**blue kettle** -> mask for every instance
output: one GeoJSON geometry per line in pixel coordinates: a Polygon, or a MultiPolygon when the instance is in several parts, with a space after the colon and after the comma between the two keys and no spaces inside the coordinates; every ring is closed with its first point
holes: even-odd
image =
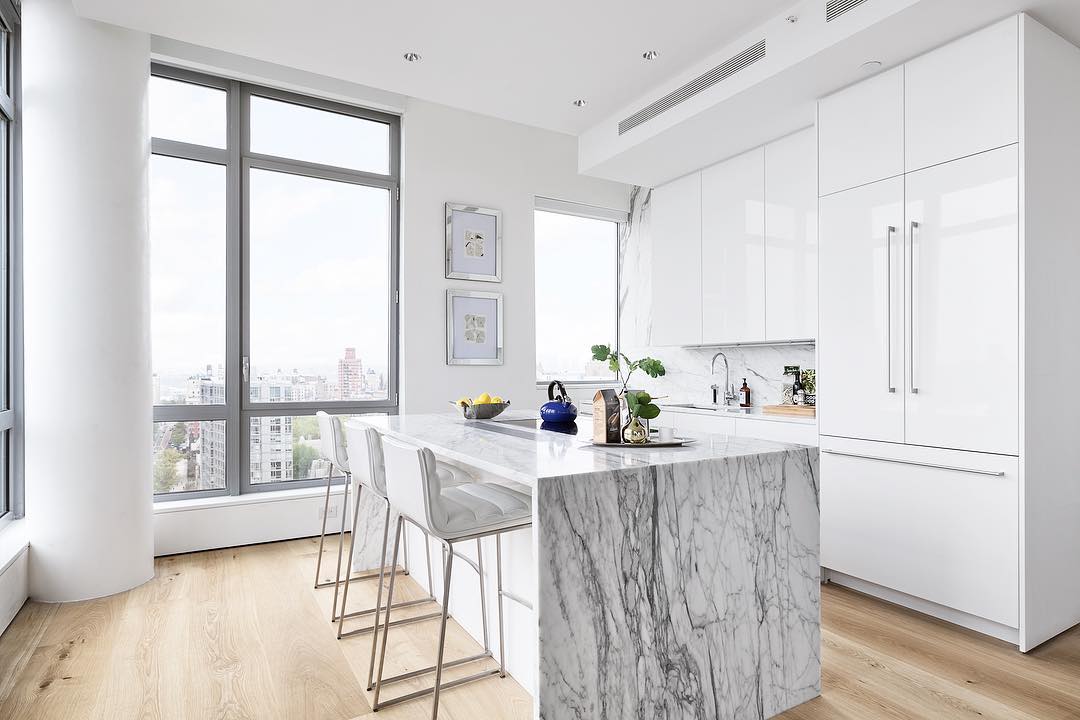
{"type": "Polygon", "coordinates": [[[572,423],[577,418],[578,410],[571,400],[562,382],[554,379],[548,386],[548,393],[549,401],[540,408],[541,419],[547,423],[572,423]],[[557,387],[560,394],[554,394],[557,387]]]}

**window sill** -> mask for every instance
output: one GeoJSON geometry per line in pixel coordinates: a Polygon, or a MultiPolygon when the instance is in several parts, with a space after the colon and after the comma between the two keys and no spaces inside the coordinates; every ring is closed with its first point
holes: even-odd
{"type": "MultiPolygon", "coordinates": [[[[573,381],[560,381],[565,387],[586,387],[607,388],[616,389],[621,387],[620,383],[616,381],[608,381],[598,380],[594,381],[582,380],[575,380],[573,381]]],[[[552,381],[536,380],[536,387],[540,389],[546,389],[552,381]]]]}
{"type": "MultiPolygon", "coordinates": [[[[288,501],[308,498],[325,496],[325,486],[273,491],[233,496],[223,496],[185,500],[168,500],[154,503],[154,514],[160,514],[189,511],[217,507],[228,507],[288,501]]],[[[331,490],[331,495],[338,495],[344,493],[344,486],[336,485],[331,490]]]]}

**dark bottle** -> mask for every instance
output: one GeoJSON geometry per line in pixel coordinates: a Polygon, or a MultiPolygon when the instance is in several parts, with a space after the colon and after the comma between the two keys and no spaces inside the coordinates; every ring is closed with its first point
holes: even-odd
{"type": "Polygon", "coordinates": [[[792,400],[794,405],[801,405],[805,404],[805,390],[801,380],[801,372],[797,371],[794,374],[794,380],[792,390],[792,400]]]}
{"type": "Polygon", "coordinates": [[[746,408],[751,407],[751,391],[746,382],[746,378],[743,378],[743,383],[740,389],[740,406],[746,408]]]}

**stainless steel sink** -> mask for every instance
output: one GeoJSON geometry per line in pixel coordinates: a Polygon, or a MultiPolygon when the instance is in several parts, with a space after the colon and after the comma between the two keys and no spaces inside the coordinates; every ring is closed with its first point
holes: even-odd
{"type": "Polygon", "coordinates": [[[689,403],[687,404],[667,404],[666,407],[678,409],[691,409],[706,410],[720,413],[721,412],[744,414],[749,414],[753,408],[744,408],[735,406],[715,405],[704,403],[689,403]]]}

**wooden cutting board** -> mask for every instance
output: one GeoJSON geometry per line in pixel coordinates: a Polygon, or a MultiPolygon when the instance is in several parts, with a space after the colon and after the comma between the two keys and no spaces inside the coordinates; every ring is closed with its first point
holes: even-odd
{"type": "Polygon", "coordinates": [[[805,417],[812,418],[816,417],[816,406],[798,405],[765,405],[763,408],[763,413],[773,415],[784,415],[798,417],[805,417]]]}

